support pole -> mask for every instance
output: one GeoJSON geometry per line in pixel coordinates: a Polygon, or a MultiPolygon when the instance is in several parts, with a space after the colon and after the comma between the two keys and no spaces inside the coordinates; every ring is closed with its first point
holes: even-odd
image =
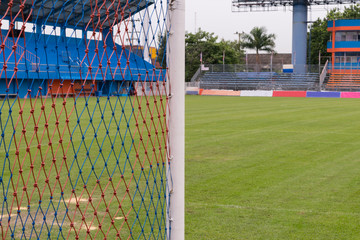
{"type": "Polygon", "coordinates": [[[169,239],[174,240],[183,240],[185,237],[184,231],[185,219],[185,159],[185,76],[185,0],[171,0],[169,4],[169,15],[170,29],[168,47],[168,59],[170,91],[169,106],[169,144],[170,148],[169,153],[169,165],[171,173],[171,177],[172,183],[169,190],[170,194],[170,206],[168,218],[170,226],[169,232],[170,234],[169,239]]]}
{"type": "Polygon", "coordinates": [[[307,9],[306,0],[294,0],[293,7],[293,29],[292,38],[293,36],[292,43],[292,62],[294,66],[294,73],[306,73],[306,61],[307,45],[306,47],[307,41],[307,9]]]}
{"type": "Polygon", "coordinates": [[[150,62],[151,62],[151,58],[149,54],[149,37],[150,21],[149,10],[149,6],[148,4],[144,11],[143,24],[143,56],[145,61],[150,62]]]}
{"type": "Polygon", "coordinates": [[[60,38],[62,42],[65,42],[66,36],[66,27],[63,23],[61,26],[60,34],[60,38]]]}

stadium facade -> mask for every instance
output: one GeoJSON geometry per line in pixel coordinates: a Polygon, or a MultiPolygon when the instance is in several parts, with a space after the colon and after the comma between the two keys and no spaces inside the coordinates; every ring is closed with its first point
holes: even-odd
{"type": "MultiPolygon", "coordinates": [[[[71,9],[66,1],[66,8],[70,9],[73,16],[65,18],[61,15],[63,4],[55,4],[53,7],[51,3],[43,4],[44,11],[39,11],[37,18],[32,17],[25,21],[22,17],[15,15],[20,10],[18,5],[11,8],[13,16],[7,15],[1,16],[0,25],[1,29],[0,64],[0,97],[18,97],[22,98],[33,97],[39,94],[45,96],[50,94],[85,96],[90,95],[103,95],[108,96],[134,94],[134,82],[141,78],[148,82],[165,79],[164,74],[160,67],[156,67],[156,49],[148,45],[149,58],[144,57],[145,51],[140,35],[135,44],[122,42],[124,34],[118,29],[109,25],[107,21],[100,19],[106,23],[101,28],[87,24],[92,21],[89,16],[82,14],[89,12],[92,6],[88,3],[71,9]],[[45,9],[55,16],[46,19],[45,9]],[[70,92],[61,89],[71,89],[70,92]],[[101,56],[98,52],[104,52],[101,56]],[[115,40],[120,37],[120,41],[115,40]]],[[[112,21],[120,22],[143,10],[148,4],[135,2],[121,15],[112,10],[108,13],[104,12],[103,15],[110,14],[112,21]]],[[[25,18],[30,13],[33,7],[31,4],[25,4],[23,10],[25,18]]],[[[8,4],[1,4],[0,9],[4,15],[8,4]]],[[[132,24],[132,20],[127,20],[126,26],[132,24]]]]}
{"type": "Polygon", "coordinates": [[[328,30],[331,34],[331,38],[327,45],[327,50],[331,55],[331,63],[329,67],[329,72],[336,74],[342,73],[343,74],[355,74],[359,73],[360,67],[360,19],[346,19],[344,20],[334,20],[328,21],[328,30]]]}

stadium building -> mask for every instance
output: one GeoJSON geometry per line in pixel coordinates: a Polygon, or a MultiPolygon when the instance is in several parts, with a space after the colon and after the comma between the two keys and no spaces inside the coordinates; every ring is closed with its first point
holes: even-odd
{"type": "Polygon", "coordinates": [[[327,44],[327,50],[331,55],[331,66],[329,71],[333,73],[357,73],[360,68],[360,19],[356,19],[354,20],[336,20],[328,21],[328,30],[331,34],[331,40],[327,44]]]}
{"type": "MultiPolygon", "coordinates": [[[[0,52],[1,58],[0,63],[2,67],[0,75],[0,97],[32,97],[40,93],[45,96],[49,94],[72,95],[111,95],[128,95],[134,92],[134,82],[140,78],[146,81],[154,81],[164,79],[160,70],[156,69],[156,49],[150,45],[145,52],[143,40],[138,37],[137,45],[124,43],[124,34],[115,28],[105,25],[100,28],[87,25],[89,19],[81,18],[81,14],[66,18],[62,18],[60,13],[62,5],[56,6],[54,10],[54,18],[44,19],[40,17],[32,19],[24,24],[24,20],[19,17],[15,20],[9,16],[3,16],[0,21],[1,29],[1,45],[0,52]],[[146,51],[150,56],[148,60],[144,56],[146,51]],[[155,78],[147,76],[154,73],[155,78]],[[116,38],[121,38],[118,42],[116,38]],[[71,89],[69,94],[67,89],[71,89]]],[[[86,4],[81,8],[75,10],[80,12],[85,11],[90,11],[92,5],[86,4]]],[[[145,6],[134,4],[135,11],[130,14],[134,14],[141,11],[145,6]]],[[[124,16],[116,16],[121,20],[129,18],[130,13],[124,13],[124,16]]],[[[31,5],[25,5],[25,16],[31,9],[31,5]]],[[[44,6],[47,11],[51,11],[51,2],[44,6]]],[[[13,11],[17,13],[18,9],[13,7],[13,11]]]]}
{"type": "Polygon", "coordinates": [[[334,20],[328,21],[328,30],[331,34],[330,40],[327,44],[327,50],[331,55],[331,59],[328,65],[327,73],[328,77],[325,81],[326,89],[341,91],[358,91],[360,88],[360,19],[345,19],[343,20],[334,20]]]}

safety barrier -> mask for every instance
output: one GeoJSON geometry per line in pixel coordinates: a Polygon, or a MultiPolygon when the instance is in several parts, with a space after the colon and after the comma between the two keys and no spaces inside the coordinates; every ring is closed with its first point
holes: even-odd
{"type": "Polygon", "coordinates": [[[230,96],[253,97],[286,97],[319,98],[360,98],[360,92],[333,92],[299,91],[272,91],[256,90],[252,91],[246,90],[241,91],[221,90],[210,90],[200,89],[197,91],[186,91],[186,95],[192,95],[215,96],[230,96]]]}
{"type": "Polygon", "coordinates": [[[274,91],[273,93],[273,97],[306,97],[306,91],[274,91]]]}
{"type": "Polygon", "coordinates": [[[340,98],[341,94],[340,92],[307,92],[307,93],[306,97],[317,98],[340,98]]]}

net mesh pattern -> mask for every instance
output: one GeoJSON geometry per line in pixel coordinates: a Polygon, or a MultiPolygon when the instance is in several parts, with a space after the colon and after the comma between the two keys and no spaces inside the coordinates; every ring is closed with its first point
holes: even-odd
{"type": "Polygon", "coordinates": [[[0,56],[0,162],[1,166],[0,181],[0,233],[2,239],[167,239],[169,227],[167,223],[168,179],[167,161],[168,143],[168,95],[166,59],[167,19],[168,2],[158,0],[71,0],[66,1],[48,0],[2,0],[0,4],[1,13],[0,56]]]}

